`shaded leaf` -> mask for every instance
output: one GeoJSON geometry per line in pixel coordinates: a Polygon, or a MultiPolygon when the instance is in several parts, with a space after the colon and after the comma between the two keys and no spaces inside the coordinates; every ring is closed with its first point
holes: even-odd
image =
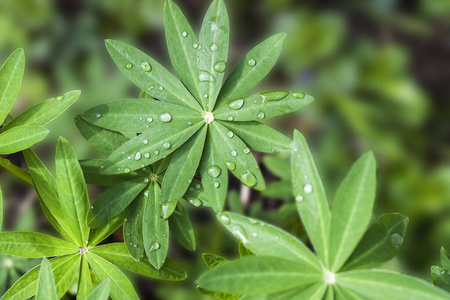
{"type": "Polygon", "coordinates": [[[124,222],[125,219],[128,214],[128,210],[127,209],[122,212],[122,213],[115,217],[103,227],[97,229],[93,229],[91,232],[89,240],[88,247],[95,246],[117,230],[124,222]]]}
{"type": "Polygon", "coordinates": [[[228,260],[218,255],[210,253],[203,253],[202,256],[202,258],[205,263],[209,269],[213,269],[217,266],[225,262],[228,262],[228,260]]]}
{"type": "Polygon", "coordinates": [[[176,207],[172,215],[168,218],[169,224],[169,228],[172,235],[179,244],[190,251],[194,251],[196,247],[196,244],[193,227],[188,214],[181,202],[178,202],[176,207]]]}
{"type": "Polygon", "coordinates": [[[144,255],[143,230],[143,218],[146,217],[145,212],[146,201],[147,201],[148,190],[144,188],[136,198],[132,202],[130,205],[128,215],[123,227],[124,242],[130,254],[133,258],[137,260],[141,260],[144,255]]]}
{"type": "Polygon", "coordinates": [[[36,143],[44,139],[47,135],[49,131],[45,128],[40,126],[21,126],[12,128],[0,134],[0,154],[9,154],[17,152],[25,149],[30,147],[36,143]]]}
{"type": "Polygon", "coordinates": [[[110,279],[106,279],[100,283],[93,289],[91,294],[87,297],[87,300],[107,300],[109,299],[110,289],[110,279]]]}
{"type": "Polygon", "coordinates": [[[143,176],[142,171],[139,170],[124,174],[101,174],[101,168],[106,160],[100,159],[91,159],[89,160],[80,160],[79,162],[83,172],[86,182],[86,183],[96,185],[114,185],[129,180],[135,179],[143,176]]]}

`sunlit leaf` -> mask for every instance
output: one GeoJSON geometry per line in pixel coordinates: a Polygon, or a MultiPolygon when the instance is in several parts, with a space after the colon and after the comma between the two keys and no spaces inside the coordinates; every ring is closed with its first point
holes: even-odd
{"type": "Polygon", "coordinates": [[[21,126],[12,128],[0,134],[0,154],[9,154],[17,152],[25,149],[30,147],[36,143],[44,139],[47,135],[49,131],[45,128],[41,126],[21,126]]]}
{"type": "Polygon", "coordinates": [[[86,255],[81,256],[81,261],[80,268],[78,281],[77,298],[78,299],[83,300],[87,299],[88,296],[92,289],[92,283],[90,271],[86,255]]]}

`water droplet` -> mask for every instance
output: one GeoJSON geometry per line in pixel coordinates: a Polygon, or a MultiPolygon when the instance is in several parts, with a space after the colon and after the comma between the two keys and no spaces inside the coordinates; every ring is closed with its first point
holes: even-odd
{"type": "Polygon", "coordinates": [[[101,114],[100,113],[96,113],[96,118],[100,118],[101,116],[101,114]]]}
{"type": "Polygon", "coordinates": [[[198,50],[202,49],[202,48],[201,44],[198,44],[198,50]]]}
{"type": "Polygon", "coordinates": [[[142,121],[143,119],[143,117],[140,117],[139,120],[142,121]]]}
{"type": "Polygon", "coordinates": [[[184,37],[188,37],[186,36],[188,35],[186,31],[184,31],[180,34],[184,37]]]}
{"type": "Polygon", "coordinates": [[[95,207],[92,206],[89,208],[93,209],[95,207]]]}
{"type": "Polygon", "coordinates": [[[124,171],[124,173],[130,173],[131,171],[131,169],[129,168],[125,168],[124,171]]]}
{"type": "Polygon", "coordinates": [[[225,162],[226,165],[229,170],[234,171],[236,168],[236,164],[233,162],[225,162]]]}
{"type": "Polygon", "coordinates": [[[65,95],[60,95],[55,98],[57,101],[60,101],[64,99],[65,95]]]}
{"type": "Polygon", "coordinates": [[[304,198],[303,197],[302,195],[299,195],[295,197],[295,200],[298,202],[302,202],[304,198]]]}
{"type": "Polygon", "coordinates": [[[400,234],[396,233],[392,234],[391,233],[390,239],[391,243],[395,248],[399,248],[403,242],[403,238],[400,234]]]}
{"type": "Polygon", "coordinates": [[[149,117],[145,120],[148,120],[146,121],[150,123],[154,120],[153,119],[152,117],[149,117]]]}
{"type": "Polygon", "coordinates": [[[226,67],[226,62],[222,61],[217,62],[214,66],[214,70],[219,73],[223,73],[225,71],[226,67]]]}
{"type": "Polygon", "coordinates": [[[247,61],[247,65],[251,67],[255,66],[256,65],[256,61],[254,59],[250,59],[247,61]]]}
{"type": "Polygon", "coordinates": [[[190,184],[192,181],[192,179],[188,179],[187,182],[190,184]]]}
{"type": "Polygon", "coordinates": [[[191,197],[193,198],[188,198],[189,203],[194,206],[197,207],[198,207],[203,205],[203,203],[200,199],[196,198],[191,197]]]}
{"type": "Polygon", "coordinates": [[[197,49],[199,45],[196,43],[194,45],[193,43],[193,48],[196,49],[197,49]]]}
{"type": "Polygon", "coordinates": [[[215,165],[212,165],[208,167],[207,171],[208,175],[209,175],[214,178],[216,178],[221,174],[221,170],[219,166],[215,165]]]}
{"type": "Polygon", "coordinates": [[[229,121],[233,121],[234,119],[234,117],[232,116],[230,116],[226,119],[229,121]]]}
{"type": "Polygon", "coordinates": [[[127,63],[125,67],[126,69],[130,69],[134,66],[130,63],[127,63]]]}
{"type": "Polygon", "coordinates": [[[164,87],[163,86],[159,86],[158,90],[159,88],[159,91],[163,91],[164,89],[164,87]]]}
{"type": "Polygon", "coordinates": [[[210,47],[211,51],[215,52],[219,49],[218,48],[217,44],[213,43],[210,45],[210,47]]]}
{"type": "Polygon", "coordinates": [[[312,192],[313,188],[311,184],[308,183],[304,185],[303,190],[306,194],[310,194],[312,192]]]}
{"type": "Polygon", "coordinates": [[[208,94],[205,93],[203,96],[203,98],[208,98],[208,94]]]}
{"type": "Polygon", "coordinates": [[[247,170],[247,172],[243,174],[240,175],[240,180],[246,185],[251,187],[255,185],[257,182],[257,180],[255,176],[251,171],[247,170]]]}
{"type": "Polygon", "coordinates": [[[237,151],[235,150],[233,150],[230,152],[231,156],[236,157],[237,155],[237,151]]]}
{"type": "Polygon", "coordinates": [[[262,119],[264,119],[265,115],[263,111],[259,111],[257,117],[257,118],[261,120],[262,119]]]}
{"type": "Polygon", "coordinates": [[[140,152],[137,152],[134,157],[135,160],[140,160],[142,156],[140,152]]]}
{"type": "Polygon", "coordinates": [[[237,100],[236,100],[232,102],[228,105],[229,108],[234,110],[238,110],[243,106],[244,102],[244,100],[243,99],[239,99],[237,100]]]}
{"type": "Polygon", "coordinates": [[[150,247],[149,252],[153,252],[159,249],[160,249],[161,245],[157,242],[156,241],[152,243],[150,247]]]}
{"type": "Polygon", "coordinates": [[[241,242],[245,244],[247,241],[247,234],[243,227],[240,225],[233,225],[232,228],[232,230],[235,235],[241,242]]]}
{"type": "Polygon", "coordinates": [[[222,214],[219,214],[219,218],[222,223],[226,225],[229,225],[231,222],[230,218],[224,213],[220,213],[222,214]]]}
{"type": "Polygon", "coordinates": [[[304,93],[294,93],[292,94],[295,98],[300,99],[304,99],[305,95],[304,93]]]}
{"type": "Polygon", "coordinates": [[[234,134],[232,131],[228,131],[227,134],[228,137],[231,138],[235,135],[234,134]]]}
{"type": "Polygon", "coordinates": [[[201,185],[200,183],[197,183],[195,186],[196,189],[199,190],[200,190],[202,186],[201,185]]]}
{"type": "Polygon", "coordinates": [[[290,92],[282,91],[277,91],[275,92],[269,92],[261,93],[260,95],[263,100],[262,99],[262,104],[269,103],[267,102],[274,101],[278,101],[284,99],[289,93],[290,92]]]}
{"type": "Polygon", "coordinates": [[[192,122],[191,121],[187,121],[187,125],[190,126],[192,125],[192,122]]]}
{"type": "Polygon", "coordinates": [[[217,188],[220,186],[220,183],[218,182],[214,182],[213,185],[216,189],[217,188]]]}
{"type": "Polygon", "coordinates": [[[144,156],[145,158],[149,158],[150,156],[150,154],[149,153],[145,153],[144,156]]]}
{"type": "Polygon", "coordinates": [[[200,70],[199,77],[199,81],[202,82],[215,82],[215,77],[211,74],[208,72],[204,70],[200,70]]]}
{"type": "Polygon", "coordinates": [[[149,178],[145,178],[144,181],[146,183],[147,183],[151,180],[149,178]]]}
{"type": "Polygon", "coordinates": [[[136,248],[139,246],[137,244],[133,244],[133,247],[136,248]]]}
{"type": "Polygon", "coordinates": [[[159,153],[158,149],[157,151],[156,149],[154,152],[155,155],[158,155],[159,153]]]}
{"type": "Polygon", "coordinates": [[[243,151],[244,154],[246,154],[250,153],[250,149],[248,148],[244,148],[243,151]]]}
{"type": "Polygon", "coordinates": [[[165,122],[166,123],[171,121],[172,120],[172,116],[168,113],[162,113],[161,115],[160,113],[159,119],[161,122],[165,122]]]}
{"type": "Polygon", "coordinates": [[[141,69],[145,72],[150,72],[152,69],[151,65],[147,62],[143,62],[141,65],[141,69]]]}
{"type": "Polygon", "coordinates": [[[155,86],[152,84],[151,84],[148,89],[149,92],[151,90],[154,89],[155,86]]]}
{"type": "Polygon", "coordinates": [[[254,219],[249,219],[250,223],[253,224],[257,224],[258,221],[254,219]]]}
{"type": "Polygon", "coordinates": [[[150,142],[146,139],[144,139],[143,142],[143,144],[148,144],[150,142]]]}
{"type": "Polygon", "coordinates": [[[171,145],[169,142],[164,142],[163,145],[164,150],[165,149],[169,149],[171,145]]]}

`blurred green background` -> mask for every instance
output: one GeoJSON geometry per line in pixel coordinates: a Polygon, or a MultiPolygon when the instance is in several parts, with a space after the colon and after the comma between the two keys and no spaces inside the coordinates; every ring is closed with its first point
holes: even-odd
{"type": "MultiPolygon", "coordinates": [[[[399,257],[385,266],[429,279],[430,265],[438,263],[439,247],[450,247],[450,0],[417,0],[411,1],[377,0],[360,1],[226,0],[231,22],[231,42],[228,65],[233,67],[248,50],[271,34],[283,31],[288,34],[284,49],[278,64],[265,80],[257,87],[258,91],[284,89],[309,92],[317,101],[299,113],[278,118],[271,124],[291,137],[293,128],[299,129],[308,139],[331,199],[337,186],[355,159],[365,151],[373,150],[378,160],[378,180],[376,216],[384,212],[400,212],[410,217],[409,227],[399,257]]],[[[69,110],[49,125],[50,136],[34,148],[52,167],[56,139],[62,135],[71,142],[81,159],[97,156],[77,131],[73,121],[75,116],[96,105],[128,97],[136,97],[140,91],[113,65],[102,42],[106,38],[118,39],[137,46],[172,70],[165,43],[163,24],[163,0],[1,0],[0,5],[0,62],[4,61],[15,48],[24,47],[27,59],[26,73],[19,98],[11,112],[14,116],[35,103],[70,90],[82,89],[82,96],[69,110]]],[[[198,248],[196,253],[188,253],[173,242],[171,256],[187,268],[189,276],[187,281],[173,284],[136,277],[136,286],[143,299],[203,299],[195,289],[194,279],[206,269],[201,260],[200,252],[213,252],[232,258],[238,256],[237,243],[218,225],[210,211],[205,209],[189,209],[196,226],[198,248]]],[[[289,193],[290,187],[284,169],[288,161],[285,157],[259,155],[268,184],[268,191],[261,194],[242,186],[234,180],[230,182],[229,209],[267,220],[303,238],[304,232],[289,193]]],[[[31,189],[0,169],[0,177],[6,200],[6,228],[13,229],[25,222],[36,230],[45,231],[50,230],[31,189]]],[[[191,21],[194,31],[198,31],[210,0],[180,0],[176,1],[191,21]]],[[[23,165],[22,155],[17,154],[8,156],[16,165],[23,165]]],[[[91,200],[102,190],[91,186],[91,200]]],[[[116,234],[109,241],[119,241],[122,235],[116,234]]]]}

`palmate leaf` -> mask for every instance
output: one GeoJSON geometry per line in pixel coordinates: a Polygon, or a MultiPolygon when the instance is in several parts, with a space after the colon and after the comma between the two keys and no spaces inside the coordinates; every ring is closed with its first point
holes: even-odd
{"type": "Polygon", "coordinates": [[[0,124],[2,124],[11,108],[18,94],[21,85],[25,67],[25,57],[23,49],[16,49],[8,58],[0,69],[0,124]]]}
{"type": "Polygon", "coordinates": [[[36,295],[35,300],[58,300],[57,296],[55,282],[51,266],[47,259],[44,258],[41,264],[41,268],[40,269],[36,295]]]}
{"type": "Polygon", "coordinates": [[[21,126],[12,128],[0,134],[0,154],[9,154],[17,152],[25,149],[30,147],[36,143],[44,139],[47,135],[49,131],[45,128],[41,126],[21,126]]]}
{"type": "Polygon", "coordinates": [[[172,235],[179,244],[190,251],[194,251],[196,247],[196,243],[194,234],[194,230],[188,214],[184,207],[179,201],[172,215],[168,218],[169,224],[169,228],[172,235]]]}

